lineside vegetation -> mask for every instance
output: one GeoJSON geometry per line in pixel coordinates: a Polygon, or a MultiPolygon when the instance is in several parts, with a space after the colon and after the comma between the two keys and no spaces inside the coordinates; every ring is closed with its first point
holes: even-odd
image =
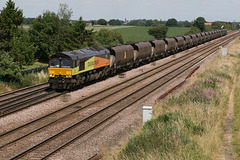
{"type": "MultiPolygon", "coordinates": [[[[234,77],[238,77],[237,83],[239,80],[239,70],[235,70],[240,67],[240,55],[239,51],[240,45],[240,39],[234,45],[229,48],[228,52],[229,56],[223,57],[219,55],[190,80],[183,91],[178,91],[177,95],[172,95],[166,100],[159,101],[154,107],[154,119],[146,123],[141,130],[135,133],[131,137],[114,156],[106,156],[105,159],[127,159],[136,160],[143,159],[145,160],[164,159],[219,159],[224,152],[223,149],[224,143],[223,139],[225,123],[229,101],[229,97],[233,84],[234,77]]],[[[239,116],[240,112],[239,101],[240,96],[239,85],[235,90],[235,118],[233,130],[233,143],[235,147],[236,155],[239,159],[240,130],[239,128],[240,120],[239,116]]]]}

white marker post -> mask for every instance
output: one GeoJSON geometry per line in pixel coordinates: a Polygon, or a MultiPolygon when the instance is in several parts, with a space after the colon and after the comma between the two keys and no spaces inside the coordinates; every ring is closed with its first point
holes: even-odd
{"type": "Polygon", "coordinates": [[[227,56],[227,48],[222,48],[222,56],[227,56]]]}
{"type": "Polygon", "coordinates": [[[143,106],[143,126],[146,121],[147,123],[147,121],[152,119],[152,116],[153,110],[152,106],[143,106]]]}

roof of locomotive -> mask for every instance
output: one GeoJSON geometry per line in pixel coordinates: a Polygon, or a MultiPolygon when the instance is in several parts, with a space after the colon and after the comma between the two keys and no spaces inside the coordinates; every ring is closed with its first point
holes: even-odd
{"type": "Polygon", "coordinates": [[[91,48],[86,48],[70,51],[68,51],[60,52],[50,57],[50,59],[60,58],[67,59],[81,59],[90,57],[99,55],[106,54],[110,53],[110,52],[107,48],[103,47],[93,47],[91,48]]]}

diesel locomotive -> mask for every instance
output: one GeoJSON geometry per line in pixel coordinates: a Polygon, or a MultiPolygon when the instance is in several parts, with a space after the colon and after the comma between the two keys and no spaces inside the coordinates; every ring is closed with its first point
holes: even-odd
{"type": "Polygon", "coordinates": [[[138,66],[176,53],[195,46],[212,40],[218,38],[227,34],[227,30],[224,29],[220,30],[205,32],[162,39],[143,42],[139,42],[130,44],[106,47],[99,47],[87,48],[70,51],[61,52],[54,55],[50,57],[48,70],[49,76],[49,83],[51,88],[57,90],[65,89],[70,90],[81,86],[88,82],[95,80],[99,80],[108,76],[114,74],[119,70],[126,69],[130,69],[138,66]]]}

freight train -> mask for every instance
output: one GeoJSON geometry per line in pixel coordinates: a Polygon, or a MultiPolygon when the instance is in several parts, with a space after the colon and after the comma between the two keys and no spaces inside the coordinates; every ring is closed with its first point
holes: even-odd
{"type": "Polygon", "coordinates": [[[49,83],[51,88],[57,90],[69,90],[78,88],[82,86],[86,83],[95,80],[99,80],[107,77],[116,73],[120,70],[128,70],[137,66],[148,63],[190,48],[212,40],[227,34],[227,30],[223,29],[219,30],[186,35],[150,41],[140,42],[129,44],[106,47],[97,47],[80,49],[71,51],[61,52],[54,55],[50,57],[48,70],[49,76],[49,83]]]}

